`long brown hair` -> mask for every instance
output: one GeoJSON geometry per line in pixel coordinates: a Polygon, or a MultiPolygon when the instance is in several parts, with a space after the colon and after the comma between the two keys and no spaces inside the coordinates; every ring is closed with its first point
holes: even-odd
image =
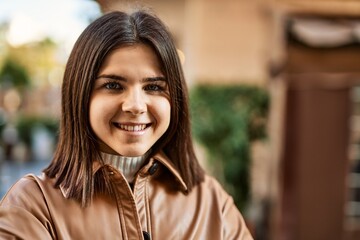
{"type": "Polygon", "coordinates": [[[94,192],[108,189],[108,180],[105,173],[101,174],[102,178],[95,181],[92,172],[93,161],[100,159],[96,137],[90,126],[89,117],[89,102],[93,85],[103,61],[110,52],[119,47],[131,44],[143,43],[152,47],[158,55],[167,79],[170,93],[171,113],[171,121],[168,129],[152,148],[152,153],[163,150],[178,170],[187,185],[189,192],[196,185],[202,181],[204,173],[198,162],[194,152],[191,134],[188,100],[188,93],[180,61],[172,37],[167,28],[160,19],[153,14],[146,11],[140,10],[130,14],[123,12],[116,11],[105,14],[90,24],[79,37],[69,57],[65,70],[62,87],[62,114],[60,125],[59,140],[52,163],[43,171],[51,178],[56,177],[56,186],[62,185],[67,191],[69,196],[81,201],[84,206],[91,200],[94,192]],[[96,181],[97,187],[93,188],[96,181]]]}

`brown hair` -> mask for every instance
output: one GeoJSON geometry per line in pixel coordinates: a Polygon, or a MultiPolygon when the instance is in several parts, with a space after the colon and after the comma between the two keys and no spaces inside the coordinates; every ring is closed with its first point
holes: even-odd
{"type": "Polygon", "coordinates": [[[142,43],[149,45],[154,49],[162,63],[164,73],[169,85],[171,109],[171,119],[169,127],[162,137],[152,146],[152,153],[163,150],[178,170],[187,185],[189,192],[196,185],[202,181],[204,173],[195,156],[191,135],[187,89],[180,61],[170,33],[160,19],[153,14],[145,11],[137,11],[130,14],[124,12],[114,11],[102,16],[90,24],[79,37],[69,57],[65,70],[62,87],[62,114],[60,125],[59,140],[52,163],[43,171],[50,177],[56,177],[56,186],[62,185],[68,192],[69,196],[81,201],[84,206],[89,202],[95,192],[108,190],[108,182],[107,175],[103,172],[100,179],[95,180],[92,174],[92,167],[93,161],[100,158],[95,135],[90,126],[89,117],[89,102],[93,85],[102,63],[108,54],[113,50],[124,45],[142,43]]]}

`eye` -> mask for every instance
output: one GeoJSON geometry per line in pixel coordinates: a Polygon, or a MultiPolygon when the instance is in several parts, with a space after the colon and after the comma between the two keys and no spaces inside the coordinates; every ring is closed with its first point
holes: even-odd
{"type": "Polygon", "coordinates": [[[117,82],[109,82],[105,84],[104,83],[104,87],[107,89],[112,90],[121,90],[122,88],[122,86],[117,82]]]}
{"type": "Polygon", "coordinates": [[[163,91],[164,89],[164,88],[156,84],[150,84],[146,86],[145,85],[145,90],[152,91],[163,91]]]}

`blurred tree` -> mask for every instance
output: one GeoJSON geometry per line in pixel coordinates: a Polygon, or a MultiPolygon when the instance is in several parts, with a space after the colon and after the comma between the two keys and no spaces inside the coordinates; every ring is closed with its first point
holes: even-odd
{"type": "Polygon", "coordinates": [[[2,68],[0,72],[0,83],[3,88],[9,88],[13,87],[21,89],[30,85],[30,78],[26,68],[19,64],[15,61],[10,58],[6,58],[2,68]]]}
{"type": "Polygon", "coordinates": [[[210,162],[213,166],[215,176],[222,182],[234,198],[235,203],[240,209],[244,209],[249,199],[250,189],[249,179],[250,151],[250,145],[252,141],[259,139],[266,138],[266,126],[269,101],[269,97],[267,91],[259,87],[243,85],[219,86],[198,85],[193,87],[190,95],[194,137],[200,143],[206,148],[210,162]]]}
{"type": "Polygon", "coordinates": [[[48,130],[52,135],[57,137],[58,127],[58,120],[51,117],[45,116],[21,116],[16,123],[16,128],[17,128],[19,132],[19,136],[24,142],[27,146],[31,146],[32,144],[32,138],[33,132],[36,127],[41,126],[48,130]]]}
{"type": "MultiPolygon", "coordinates": [[[[65,64],[58,56],[60,50],[58,45],[55,42],[48,38],[47,38],[39,42],[35,42],[15,47],[8,45],[8,55],[17,62],[26,68],[28,72],[31,77],[31,82],[33,86],[45,86],[49,84],[51,74],[54,70],[61,69],[57,72],[61,73],[65,64]]],[[[58,75],[56,76],[52,76],[58,79],[57,82],[60,83],[62,75],[58,75]]]]}
{"type": "MultiPolygon", "coordinates": [[[[56,43],[49,38],[36,42],[31,42],[18,46],[13,46],[6,40],[7,23],[0,26],[0,50],[2,54],[0,56],[0,110],[4,109],[4,119],[0,125],[0,134],[5,127],[14,124],[19,134],[19,141],[27,145],[30,149],[30,135],[34,127],[40,124],[44,125],[43,122],[56,121],[51,114],[46,108],[53,107],[52,103],[57,101],[49,98],[59,96],[53,91],[60,91],[59,88],[62,78],[64,64],[63,60],[58,56],[61,51],[56,43]],[[14,99],[19,101],[18,106],[13,106],[14,99]],[[26,116],[28,115],[36,115],[36,118],[26,116]],[[44,112],[46,116],[41,116],[44,112]],[[44,120],[51,119],[48,121],[44,120]]],[[[57,128],[55,124],[52,124],[53,128],[57,128]]],[[[55,135],[54,130],[49,132],[55,135]]],[[[0,149],[2,141],[0,136],[0,149]]],[[[51,128],[47,124],[45,128],[51,128]]]]}

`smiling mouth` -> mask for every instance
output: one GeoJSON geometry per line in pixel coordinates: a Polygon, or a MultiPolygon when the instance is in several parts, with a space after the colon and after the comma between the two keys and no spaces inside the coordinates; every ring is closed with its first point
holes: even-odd
{"type": "Polygon", "coordinates": [[[122,130],[130,132],[139,132],[144,130],[150,126],[152,124],[131,124],[133,125],[125,124],[113,123],[116,127],[122,130]]]}

